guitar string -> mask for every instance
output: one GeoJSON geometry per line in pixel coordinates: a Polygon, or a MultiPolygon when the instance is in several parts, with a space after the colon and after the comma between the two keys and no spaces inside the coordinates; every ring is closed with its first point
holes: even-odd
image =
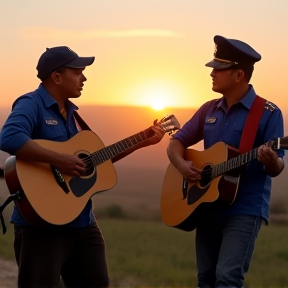
{"type": "MultiPolygon", "coordinates": [[[[228,161],[225,162],[223,162],[212,167],[211,167],[207,170],[202,170],[201,175],[201,176],[205,177],[213,174],[212,172],[218,169],[217,168],[229,165],[228,164],[228,161]]],[[[88,156],[80,159],[86,164],[86,170],[88,170],[98,165],[94,165],[93,161],[91,158],[94,156],[88,156]]],[[[227,171],[231,170],[233,169],[223,169],[227,171]]],[[[106,156],[111,157],[107,154],[104,155],[106,156]]],[[[104,162],[101,162],[97,164],[100,164],[104,162]]],[[[234,159],[234,158],[230,159],[230,160],[234,159]]],[[[204,169],[206,167],[202,168],[204,169]]],[[[219,169],[222,170],[221,168],[219,169]]],[[[238,157],[234,157],[236,158],[238,157]]],[[[108,158],[110,159],[112,158],[108,158]]],[[[101,160],[103,160],[102,158],[101,160]]],[[[104,161],[106,161],[105,159],[104,161]]],[[[239,162],[238,160],[237,162],[239,162]]]]}
{"type": "MultiPolygon", "coordinates": [[[[211,175],[211,179],[214,174],[215,170],[217,172],[219,167],[220,173],[221,174],[216,173],[215,177],[224,174],[220,172],[226,172],[234,169],[238,167],[239,167],[238,161],[239,162],[241,163],[244,159],[245,161],[246,162],[242,164],[244,165],[248,162],[246,157],[250,155],[251,160],[256,158],[252,156],[255,149],[253,149],[253,150],[249,152],[230,159],[227,161],[221,163],[209,168],[210,169],[202,171],[205,167],[202,170],[201,176],[205,177],[211,175]],[[229,164],[228,162],[232,163],[229,169],[229,164]],[[231,162],[236,161],[236,164],[231,162]]],[[[92,159],[93,156],[90,155],[88,156],[80,159],[86,164],[86,171],[98,165],[94,165],[94,163],[92,159]]],[[[125,149],[119,153],[117,153],[112,157],[110,157],[108,153],[103,152],[104,156],[108,157],[108,159],[102,159],[101,155],[100,157],[101,162],[98,164],[100,164],[107,160],[112,158],[117,155],[129,148],[130,148],[134,145],[128,147],[128,148],[125,147],[125,149]]],[[[143,141],[147,139],[147,135],[146,133],[149,129],[149,128],[143,131],[146,138],[143,140],[142,139],[140,135],[141,141],[137,143],[135,145],[143,141]]],[[[134,135],[117,143],[120,143],[119,144],[125,140],[129,139],[132,144],[132,142],[130,138],[134,136],[134,135]]],[[[112,155],[116,152],[112,148],[112,153],[111,151],[109,152],[113,154],[112,155]]],[[[115,142],[115,144],[109,146],[105,148],[107,148],[111,147],[116,144],[115,142]]],[[[134,134],[138,136],[141,132],[137,134],[134,134]]],[[[94,153],[99,153],[100,150],[94,153]]],[[[117,152],[117,148],[115,148],[117,152]]],[[[126,144],[127,146],[127,141],[126,144]]]]}
{"type": "MultiPolygon", "coordinates": [[[[207,170],[202,171],[201,176],[205,177],[211,175],[211,179],[213,176],[215,171],[217,172],[217,167],[221,167],[220,168],[220,174],[216,173],[215,177],[224,174],[222,173],[221,172],[225,172],[235,169],[235,168],[239,167],[238,161],[239,162],[241,163],[244,157],[250,156],[252,160],[256,158],[255,155],[253,158],[253,153],[255,149],[259,149],[257,147],[249,152],[230,159],[229,160],[216,165],[212,167],[207,170]],[[229,166],[229,162],[235,161],[236,159],[236,167],[232,164],[232,168],[226,167],[229,166]],[[238,158],[240,157],[241,159],[238,158]],[[224,171],[221,170],[226,170],[224,171]]],[[[80,159],[86,164],[86,171],[96,166],[93,161],[91,155],[88,156],[80,159]]],[[[140,133],[144,132],[146,138],[138,143],[134,144],[135,145],[147,139],[147,134],[145,133],[151,129],[149,128],[143,131],[125,139],[119,142],[117,142],[119,143],[125,140],[129,139],[131,143],[130,138],[136,135],[140,135],[140,139],[141,137],[140,133]]],[[[109,157],[109,158],[105,160],[100,158],[101,162],[98,164],[100,164],[109,159],[110,159],[119,154],[127,149],[132,147],[133,145],[118,153],[117,153],[112,157],[109,156],[108,153],[104,154],[104,155],[109,157]]],[[[250,161],[251,160],[247,161],[247,157],[244,164],[243,162],[243,165],[250,161]]],[[[107,147],[105,148],[111,147],[117,143],[114,144],[107,147]]],[[[113,150],[112,155],[114,151],[115,150],[113,150]]],[[[101,150],[97,151],[98,152],[101,150]]]]}
{"type": "MultiPolygon", "coordinates": [[[[118,142],[107,147],[105,147],[108,151],[110,147],[110,153],[114,156],[110,157],[108,152],[103,151],[104,156],[105,156],[103,160],[101,155],[99,155],[99,159],[102,161],[96,164],[100,164],[109,159],[110,159],[116,156],[135,145],[136,145],[148,139],[149,138],[147,134],[147,133],[152,129],[148,128],[144,130],[118,142]],[[125,149],[124,150],[119,152],[115,145],[120,145],[121,142],[122,144],[122,145],[125,149]],[[131,137],[135,141],[136,139],[136,144],[133,143],[133,140],[131,140],[131,137]],[[116,154],[112,146],[114,146],[117,153],[116,154]],[[135,137],[140,137],[140,141],[135,137]],[[106,160],[105,157],[109,156],[106,160]],[[144,134],[144,139],[142,139],[142,138],[144,134]],[[127,142],[128,140],[129,138],[129,142],[127,142]],[[125,144],[122,143],[123,141],[125,144]],[[130,146],[128,145],[133,144],[130,146]]],[[[90,155],[79,159],[81,159],[86,165],[86,171],[96,166],[92,159],[94,157],[90,155]]],[[[102,151],[100,150],[97,151],[92,154],[99,154],[99,151],[102,151]]],[[[96,162],[98,162],[97,160],[96,158],[96,162]]]]}
{"type": "MultiPolygon", "coordinates": [[[[148,139],[149,138],[147,133],[152,130],[151,129],[150,127],[146,129],[127,138],[122,140],[123,141],[118,142],[107,147],[105,148],[110,148],[113,150],[109,152],[114,156],[110,157],[108,153],[103,152],[104,156],[108,156],[108,159],[102,159],[101,154],[100,157],[100,164],[107,160],[112,158],[118,155],[127,149],[131,148],[133,146],[138,144],[148,139]],[[113,155],[115,152],[113,148],[114,145],[122,143],[123,142],[129,147],[125,147],[124,143],[123,145],[125,149],[123,151],[119,152],[115,146],[115,149],[117,153],[113,155]],[[131,139],[131,138],[135,140],[135,138],[137,143],[135,145],[131,139]],[[141,141],[137,142],[137,136],[140,137],[141,141]],[[129,141],[127,144],[128,138],[132,145],[130,146],[129,141]],[[143,136],[144,133],[144,140],[142,139],[141,135],[143,136]]],[[[161,127],[165,132],[169,132],[174,130],[178,128],[179,130],[178,126],[173,125],[172,126],[170,122],[170,126],[169,129],[165,129],[165,125],[166,126],[164,121],[170,120],[171,123],[172,121],[171,119],[175,118],[174,116],[169,118],[166,116],[158,122],[160,128],[161,127]]],[[[86,164],[86,170],[88,170],[96,166],[98,166],[94,164],[92,157],[94,157],[90,155],[88,156],[80,159],[86,164]]],[[[97,151],[92,154],[96,153],[95,155],[101,151],[101,150],[97,151]]]]}
{"type": "Polygon", "coordinates": [[[239,166],[245,165],[246,164],[252,160],[255,159],[257,155],[253,155],[253,151],[254,153],[258,149],[257,147],[255,151],[254,150],[254,149],[247,153],[239,155],[236,157],[232,158],[227,161],[217,164],[211,167],[207,170],[203,170],[205,167],[202,170],[201,177],[211,176],[214,180],[214,178],[224,174],[229,171],[239,168],[239,166]],[[249,159],[251,160],[247,160],[247,157],[251,158],[249,159]],[[242,163],[244,159],[245,163],[242,163]],[[232,162],[236,161],[236,163],[232,162]],[[230,162],[230,166],[229,168],[229,164],[230,162]],[[216,172],[215,176],[214,172],[216,172]]]}

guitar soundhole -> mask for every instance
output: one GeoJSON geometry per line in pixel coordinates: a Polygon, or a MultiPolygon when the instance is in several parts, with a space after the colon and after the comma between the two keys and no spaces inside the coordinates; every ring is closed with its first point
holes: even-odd
{"type": "Polygon", "coordinates": [[[84,154],[85,153],[80,153],[78,156],[79,158],[83,160],[86,165],[86,172],[84,176],[88,176],[92,174],[94,171],[94,165],[91,159],[90,155],[84,154]]]}
{"type": "Polygon", "coordinates": [[[200,186],[202,187],[206,187],[212,180],[212,167],[213,169],[212,165],[208,164],[210,165],[206,165],[202,170],[202,177],[200,181],[199,182],[200,186]]]}

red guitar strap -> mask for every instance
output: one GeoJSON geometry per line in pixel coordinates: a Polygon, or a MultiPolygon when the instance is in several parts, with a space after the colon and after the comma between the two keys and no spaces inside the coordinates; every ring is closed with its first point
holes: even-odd
{"type": "Polygon", "coordinates": [[[89,126],[87,124],[77,112],[75,109],[73,112],[74,117],[76,121],[76,125],[78,128],[78,126],[83,130],[91,130],[89,126]]]}
{"type": "Polygon", "coordinates": [[[246,153],[252,150],[255,139],[260,121],[261,118],[263,114],[266,102],[267,101],[263,98],[257,95],[253,102],[245,122],[240,142],[239,149],[241,154],[246,153]]]}

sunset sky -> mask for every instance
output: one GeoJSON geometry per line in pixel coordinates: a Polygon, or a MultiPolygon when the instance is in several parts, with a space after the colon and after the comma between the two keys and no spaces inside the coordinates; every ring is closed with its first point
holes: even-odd
{"type": "Polygon", "coordinates": [[[255,71],[251,82],[259,95],[272,101],[288,115],[288,78],[287,74],[288,52],[288,0],[120,0],[52,0],[48,1],[30,0],[0,0],[0,64],[1,106],[10,106],[17,97],[36,88],[40,82],[36,75],[36,65],[39,57],[47,47],[67,45],[81,56],[96,56],[95,63],[84,71],[88,79],[85,85],[82,97],[76,100],[76,104],[151,106],[155,100],[161,105],[172,107],[198,107],[204,102],[219,96],[210,89],[212,85],[210,75],[211,69],[203,65],[213,58],[214,45],[213,38],[216,34],[245,41],[262,55],[262,60],[255,65],[255,71]]]}

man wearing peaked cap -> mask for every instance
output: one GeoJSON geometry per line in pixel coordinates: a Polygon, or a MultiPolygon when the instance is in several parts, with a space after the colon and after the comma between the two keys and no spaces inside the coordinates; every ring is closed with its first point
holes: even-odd
{"type": "Polygon", "coordinates": [[[43,81],[53,72],[58,70],[59,68],[66,67],[74,68],[83,69],[87,66],[91,65],[94,62],[95,58],[94,56],[90,57],[79,57],[77,53],[76,53],[66,46],[57,46],[59,47],[46,48],[46,50],[40,57],[36,68],[38,72],[37,77],[43,81]]]}
{"type": "MultiPolygon", "coordinates": [[[[269,203],[271,192],[271,178],[280,174],[284,167],[283,157],[284,150],[273,151],[270,146],[264,144],[271,140],[284,135],[282,112],[276,105],[257,96],[253,86],[249,83],[253,73],[255,63],[261,60],[261,56],[249,45],[242,41],[217,35],[214,39],[214,58],[205,66],[213,68],[210,74],[212,81],[212,91],[219,93],[221,97],[204,103],[186,124],[173,135],[167,150],[168,156],[173,165],[178,169],[187,183],[191,185],[187,192],[187,199],[182,199],[180,204],[176,199],[178,209],[184,205],[183,209],[191,209],[191,215],[175,226],[186,231],[196,229],[196,252],[198,287],[207,288],[222,287],[239,288],[244,286],[244,278],[248,270],[259,230],[263,222],[267,225],[269,218],[269,203]],[[242,154],[258,147],[257,154],[254,158],[249,154],[246,167],[237,162],[241,168],[241,174],[233,174],[231,179],[223,174],[235,168],[235,157],[233,165],[229,158],[221,159],[226,166],[216,171],[218,161],[215,157],[228,152],[215,150],[217,142],[223,142],[242,154]],[[203,162],[199,167],[193,164],[193,157],[189,158],[184,157],[186,149],[204,139],[204,149],[211,149],[207,156],[209,163],[203,162]],[[260,116],[255,130],[249,132],[249,138],[253,138],[252,144],[245,136],[243,141],[242,136],[247,117],[252,115],[252,122],[255,123],[256,114],[260,116]],[[192,204],[196,205],[197,215],[192,208],[192,204]],[[223,201],[226,201],[226,205],[217,205],[223,201]],[[201,180],[196,189],[195,182],[201,180]],[[235,186],[231,185],[236,179],[235,186]],[[228,194],[231,199],[227,201],[228,194]]],[[[254,126],[248,121],[248,127],[254,126]]]]}
{"type": "Polygon", "coordinates": [[[229,39],[223,37],[218,35],[217,34],[214,38],[215,46],[214,59],[206,64],[205,66],[214,68],[215,69],[228,69],[226,68],[238,69],[241,67],[249,67],[253,66],[255,62],[261,61],[261,55],[257,52],[249,45],[239,40],[229,39]]]}
{"type": "MultiPolygon", "coordinates": [[[[84,73],[85,68],[94,62],[94,57],[82,57],[66,46],[57,46],[45,50],[38,60],[37,68],[37,77],[42,81],[35,91],[27,93],[15,100],[12,111],[5,123],[0,134],[0,149],[16,156],[17,161],[19,160],[35,168],[34,173],[27,171],[27,176],[31,182],[31,189],[37,199],[31,203],[31,208],[25,204],[25,199],[31,201],[33,197],[21,197],[24,202],[18,201],[12,214],[11,221],[15,226],[15,240],[14,244],[16,260],[18,265],[18,288],[52,288],[59,287],[60,275],[66,287],[98,287],[104,288],[109,286],[109,281],[105,253],[105,242],[93,212],[91,199],[87,199],[87,190],[91,193],[97,192],[96,181],[103,181],[95,171],[89,153],[84,157],[78,157],[77,151],[89,151],[91,146],[86,146],[89,141],[95,144],[94,153],[97,149],[98,138],[92,131],[88,139],[79,134],[80,130],[89,128],[82,118],[75,111],[79,108],[69,100],[80,97],[86,80],[84,73]],[[51,140],[43,146],[33,139],[51,140]],[[37,179],[38,171],[46,168],[46,173],[37,179]],[[51,216],[48,220],[41,213],[44,209],[51,216]],[[60,215],[73,215],[69,218],[59,220],[60,215]],[[72,210],[81,211],[78,215],[70,214],[72,210]],[[35,162],[43,162],[43,165],[34,167],[35,162]],[[37,209],[33,210],[35,201],[39,202],[37,209]],[[66,142],[64,146],[58,146],[57,142],[66,142]],[[74,142],[67,143],[74,136],[74,142]],[[52,181],[47,184],[46,179],[52,181]],[[51,197],[48,196],[51,188],[51,197]],[[69,153],[74,146],[74,151],[69,153]]],[[[111,161],[115,162],[140,148],[158,143],[163,137],[165,133],[156,120],[153,125],[147,131],[146,138],[122,151],[114,151],[111,161]]],[[[109,166],[105,166],[104,177],[109,177],[109,166]]]]}

